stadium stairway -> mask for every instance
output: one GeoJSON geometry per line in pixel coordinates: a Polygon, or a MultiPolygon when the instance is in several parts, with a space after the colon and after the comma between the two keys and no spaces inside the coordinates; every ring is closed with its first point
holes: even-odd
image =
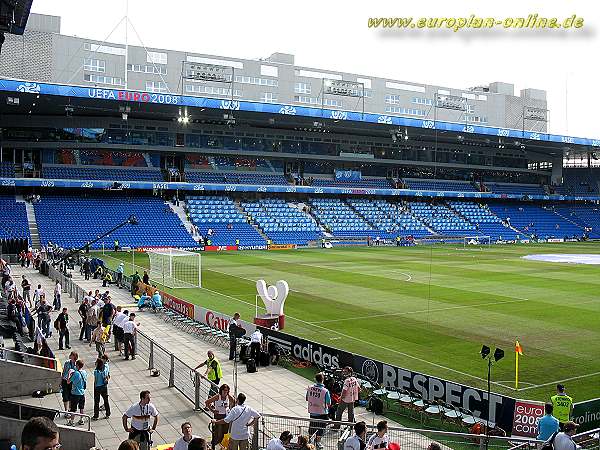
{"type": "Polygon", "coordinates": [[[350,209],[354,211],[356,215],[363,219],[365,222],[375,229],[377,229],[378,228],[376,224],[364,215],[359,209],[355,207],[351,201],[347,201],[345,202],[350,208],[350,209]]]}
{"type": "Polygon", "coordinates": [[[181,222],[187,231],[193,239],[197,242],[199,241],[199,237],[192,235],[192,223],[188,218],[186,212],[186,206],[185,201],[181,200],[179,202],[179,206],[175,205],[171,202],[165,202],[169,207],[179,218],[181,222]]]}
{"type": "Polygon", "coordinates": [[[24,205],[26,210],[28,224],[30,239],[30,246],[33,248],[39,249],[41,246],[37,224],[33,205],[25,201],[22,195],[18,195],[14,198],[16,203],[20,203],[24,205]]]}

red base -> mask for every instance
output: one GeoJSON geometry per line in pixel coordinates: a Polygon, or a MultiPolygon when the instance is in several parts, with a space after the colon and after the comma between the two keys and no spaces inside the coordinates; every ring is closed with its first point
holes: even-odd
{"type": "Polygon", "coordinates": [[[273,315],[261,315],[254,318],[254,324],[265,328],[270,328],[277,324],[279,330],[284,329],[285,319],[285,315],[279,315],[281,316],[273,315]]]}

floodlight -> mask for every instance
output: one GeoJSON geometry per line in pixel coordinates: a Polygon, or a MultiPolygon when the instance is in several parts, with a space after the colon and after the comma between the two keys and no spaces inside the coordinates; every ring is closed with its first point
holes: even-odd
{"type": "Polygon", "coordinates": [[[494,354],[494,358],[496,362],[503,358],[504,356],[504,352],[502,349],[498,348],[496,348],[494,354]]]}
{"type": "Polygon", "coordinates": [[[483,345],[480,352],[482,359],[484,359],[489,355],[491,351],[490,347],[483,345]]]}

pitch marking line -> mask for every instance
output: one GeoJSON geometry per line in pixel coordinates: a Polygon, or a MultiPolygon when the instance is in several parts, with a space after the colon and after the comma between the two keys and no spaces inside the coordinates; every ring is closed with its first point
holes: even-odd
{"type": "Polygon", "coordinates": [[[547,386],[554,385],[568,381],[576,380],[590,377],[600,375],[600,372],[594,372],[596,373],[592,373],[584,375],[576,376],[545,383],[529,386],[524,388],[520,388],[519,391],[526,390],[528,390],[547,386]]]}
{"type": "Polygon", "coordinates": [[[459,309],[471,308],[507,304],[523,302],[529,300],[524,298],[520,298],[515,300],[500,302],[492,302],[470,305],[464,305],[424,310],[414,311],[410,311],[395,313],[376,314],[376,315],[365,316],[346,318],[309,322],[312,324],[331,323],[345,321],[359,320],[375,318],[397,316],[435,312],[445,311],[459,309]]]}
{"type": "MultiPolygon", "coordinates": [[[[473,379],[484,382],[488,380],[483,378],[438,364],[397,350],[373,343],[367,343],[371,346],[393,353],[442,369],[473,379]]],[[[290,316],[286,315],[287,318],[297,321],[306,325],[321,329],[325,332],[333,333],[344,338],[364,343],[364,340],[324,327],[290,316]]],[[[229,295],[225,294],[205,288],[200,289],[240,302],[254,306],[253,304],[229,295]]],[[[205,269],[207,270],[216,272],[246,280],[253,281],[253,280],[243,277],[222,272],[212,269],[205,269]]],[[[491,384],[497,385],[504,388],[508,388],[492,380],[491,384]]]]}

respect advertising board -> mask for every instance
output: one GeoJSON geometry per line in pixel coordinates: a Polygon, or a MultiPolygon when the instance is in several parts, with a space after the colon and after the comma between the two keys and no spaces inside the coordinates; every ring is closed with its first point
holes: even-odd
{"type": "Polygon", "coordinates": [[[417,393],[428,401],[441,400],[449,404],[467,409],[472,412],[475,416],[495,423],[509,434],[513,428],[515,399],[494,393],[490,395],[488,409],[488,395],[486,391],[452,382],[435,377],[401,368],[368,358],[277,331],[261,328],[268,341],[276,343],[293,356],[317,365],[335,369],[350,366],[358,374],[385,388],[406,389],[417,393]]]}
{"type": "Polygon", "coordinates": [[[579,424],[578,432],[588,431],[596,428],[600,428],[600,398],[594,399],[574,404],[572,418],[575,423],[579,424]]]}

